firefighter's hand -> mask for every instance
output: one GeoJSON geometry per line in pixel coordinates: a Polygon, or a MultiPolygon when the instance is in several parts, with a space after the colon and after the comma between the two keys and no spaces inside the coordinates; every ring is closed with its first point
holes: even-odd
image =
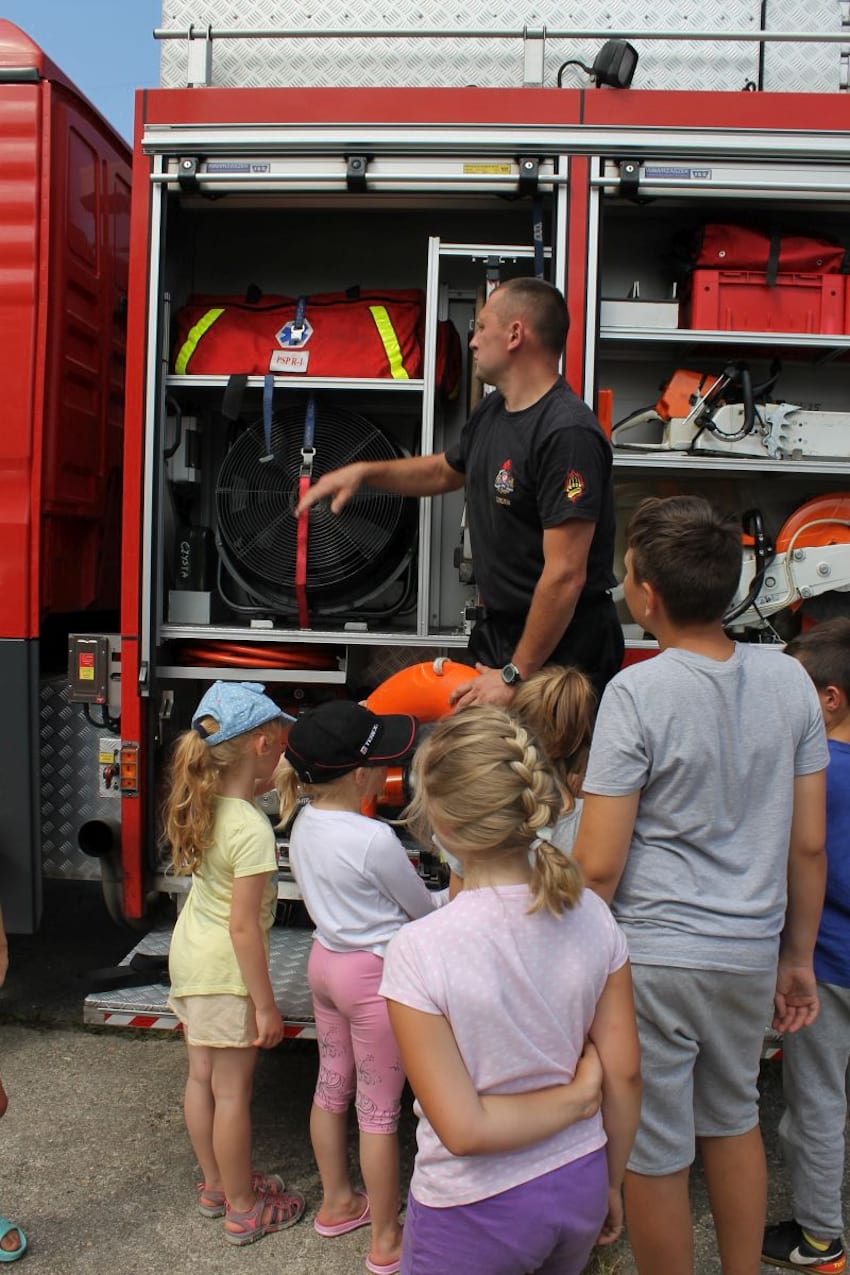
{"type": "Polygon", "coordinates": [[[792,1033],[815,1022],[820,1008],[815,977],[812,964],[796,965],[784,963],[780,957],[774,1000],[775,1012],[772,1025],[775,1030],[784,1033],[792,1033]]]}
{"type": "Polygon", "coordinates": [[[258,1032],[257,1038],[252,1042],[255,1047],[269,1049],[278,1045],[284,1036],[284,1027],[282,1019],[277,1007],[273,1006],[256,1011],[257,1026],[258,1032]]]}
{"type": "Polygon", "coordinates": [[[325,474],[308,489],[300,501],[296,509],[296,515],[299,516],[323,499],[330,499],[331,513],[338,514],[363,483],[363,467],[359,464],[351,464],[325,474]]]}
{"type": "Polygon", "coordinates": [[[461,709],[475,705],[494,705],[506,707],[513,701],[514,689],[503,682],[500,670],[489,668],[481,664],[475,664],[477,676],[455,688],[449,696],[449,702],[456,709],[461,709]]]}

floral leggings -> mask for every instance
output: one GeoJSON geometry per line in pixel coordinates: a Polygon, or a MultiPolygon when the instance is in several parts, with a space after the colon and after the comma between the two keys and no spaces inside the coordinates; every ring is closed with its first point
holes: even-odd
{"type": "Polygon", "coordinates": [[[355,1107],[360,1131],[376,1133],[395,1133],[398,1124],[401,1095],[405,1079],[384,1000],[378,993],[383,973],[383,959],[371,952],[331,952],[314,939],[308,965],[308,977],[313,1001],[319,1047],[319,1072],[314,1098],[316,1106],[332,1113],[344,1113],[356,1093],[355,1107]]]}

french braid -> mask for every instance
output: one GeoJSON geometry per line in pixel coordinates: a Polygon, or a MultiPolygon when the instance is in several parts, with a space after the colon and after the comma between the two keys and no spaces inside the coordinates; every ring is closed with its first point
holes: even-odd
{"type": "Polygon", "coordinates": [[[450,835],[452,848],[473,860],[536,846],[532,875],[533,912],[545,907],[557,915],[577,902],[583,885],[577,865],[539,835],[556,821],[561,809],[561,796],[546,757],[533,735],[506,712],[494,706],[468,709],[440,721],[416,753],[413,766],[414,797],[405,816],[425,845],[429,841],[433,822],[450,835]]]}

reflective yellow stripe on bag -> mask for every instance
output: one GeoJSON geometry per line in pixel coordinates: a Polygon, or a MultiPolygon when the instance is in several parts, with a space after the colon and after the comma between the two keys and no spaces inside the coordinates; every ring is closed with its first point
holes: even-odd
{"type": "Polygon", "coordinates": [[[189,331],[186,339],[179,351],[175,363],[175,373],[181,375],[186,373],[189,362],[195,351],[200,340],[209,329],[224,312],[224,308],[212,308],[205,313],[189,331]]]}
{"type": "Polygon", "coordinates": [[[391,376],[395,379],[410,379],[408,373],[403,364],[403,358],[400,346],[388,312],[384,306],[378,305],[370,305],[369,309],[376,326],[388,360],[391,376]]]}

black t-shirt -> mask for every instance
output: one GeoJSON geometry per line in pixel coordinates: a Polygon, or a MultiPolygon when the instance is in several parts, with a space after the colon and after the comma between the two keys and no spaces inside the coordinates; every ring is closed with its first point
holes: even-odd
{"type": "Polygon", "coordinates": [[[587,578],[581,599],[602,594],[613,587],[614,513],[611,447],[592,411],[578,398],[562,378],[536,404],[517,412],[507,412],[500,392],[490,392],[472,414],[457,443],[446,451],[448,465],[464,474],[474,568],[483,601],[490,611],[525,615],[544,564],[543,530],[576,518],[597,523],[588,557],[587,578]]]}

